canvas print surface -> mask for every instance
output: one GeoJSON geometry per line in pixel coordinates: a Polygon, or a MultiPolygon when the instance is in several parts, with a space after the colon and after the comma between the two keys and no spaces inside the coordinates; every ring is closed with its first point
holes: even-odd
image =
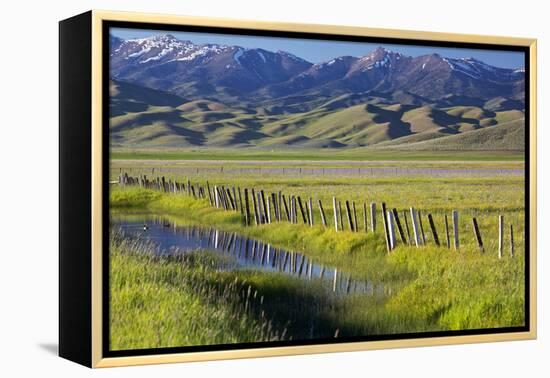
{"type": "Polygon", "coordinates": [[[423,44],[330,40],[110,27],[109,33],[109,146],[110,150],[108,319],[109,351],[208,346],[285,345],[469,332],[508,330],[526,326],[526,222],[526,93],[525,54],[520,50],[423,44]]]}

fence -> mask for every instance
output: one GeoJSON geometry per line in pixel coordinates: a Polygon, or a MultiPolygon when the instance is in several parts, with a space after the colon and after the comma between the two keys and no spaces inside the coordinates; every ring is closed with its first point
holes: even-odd
{"type": "MultiPolygon", "coordinates": [[[[166,180],[164,176],[150,179],[145,175],[134,177],[126,173],[120,174],[117,182],[121,187],[134,186],[171,193],[182,193],[197,199],[208,199],[210,206],[227,211],[240,212],[244,226],[249,226],[284,222],[314,226],[314,213],[318,210],[323,228],[330,228],[327,216],[321,200],[317,200],[317,210],[313,209],[313,198],[303,199],[299,196],[282,193],[281,191],[269,193],[252,188],[228,187],[221,185],[211,185],[207,180],[205,186],[190,181],[182,182],[170,179],[166,180]]],[[[432,214],[428,213],[424,219],[421,210],[410,207],[409,211],[403,210],[400,214],[396,208],[388,208],[385,202],[379,205],[387,251],[391,252],[400,244],[419,248],[428,244],[423,218],[427,223],[433,245],[459,251],[461,245],[459,231],[459,215],[457,209],[451,212],[452,229],[450,229],[447,214],[444,215],[444,233],[440,234],[432,214]]],[[[356,201],[342,201],[332,196],[332,213],[335,232],[349,231],[354,232],[377,232],[377,203],[371,202],[369,207],[365,201],[360,208],[363,227],[361,228],[358,221],[356,201]],[[366,213],[370,207],[370,214],[366,213]]],[[[504,242],[505,224],[503,215],[498,215],[498,257],[503,258],[505,250],[504,242]]],[[[472,231],[475,242],[481,253],[486,251],[477,218],[472,217],[472,231]]],[[[514,257],[514,229],[511,223],[508,228],[509,236],[509,245],[508,249],[510,257],[514,257]]]]}

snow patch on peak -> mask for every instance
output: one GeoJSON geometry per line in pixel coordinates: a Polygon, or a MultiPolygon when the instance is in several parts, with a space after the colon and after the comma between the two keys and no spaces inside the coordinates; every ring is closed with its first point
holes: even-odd
{"type": "Polygon", "coordinates": [[[264,63],[266,63],[266,58],[262,52],[261,51],[257,51],[257,52],[264,63]]]}
{"type": "Polygon", "coordinates": [[[238,48],[236,52],[234,53],[233,58],[237,64],[242,65],[240,59],[243,55],[244,53],[244,49],[242,48],[238,48]]]}

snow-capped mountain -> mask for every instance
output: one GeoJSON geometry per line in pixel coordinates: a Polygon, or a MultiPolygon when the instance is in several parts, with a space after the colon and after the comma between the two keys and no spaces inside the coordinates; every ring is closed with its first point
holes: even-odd
{"type": "Polygon", "coordinates": [[[121,41],[111,40],[111,71],[113,78],[125,80],[147,86],[151,88],[165,90],[186,96],[195,94],[211,95],[223,92],[230,95],[242,95],[268,84],[285,81],[310,67],[312,64],[287,52],[273,52],[262,49],[248,49],[237,46],[230,46],[214,44],[195,44],[189,41],[181,41],[170,35],[163,35],[146,38],[121,41]]]}
{"type": "Polygon", "coordinates": [[[284,51],[271,52],[260,48],[248,49],[237,46],[210,44],[196,44],[189,41],[182,41],[170,35],[161,35],[147,38],[124,40],[111,36],[111,76],[115,79],[142,85],[154,89],[168,91],[187,98],[209,97],[246,99],[251,102],[294,95],[331,95],[370,91],[387,92],[403,91],[432,100],[448,99],[449,95],[471,97],[485,100],[497,97],[520,99],[524,96],[524,70],[495,67],[473,58],[448,58],[435,54],[413,57],[379,47],[363,57],[343,56],[315,64],[284,51]]]}

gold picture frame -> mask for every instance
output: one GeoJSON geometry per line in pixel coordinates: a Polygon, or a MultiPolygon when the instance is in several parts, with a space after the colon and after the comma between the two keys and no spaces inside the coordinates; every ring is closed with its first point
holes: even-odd
{"type": "MultiPolygon", "coordinates": [[[[537,80],[536,39],[444,33],[345,26],[270,22],[213,18],[93,10],[83,15],[61,22],[60,74],[67,77],[68,63],[64,63],[64,59],[74,59],[77,41],[66,35],[82,32],[89,43],[85,46],[90,50],[79,59],[89,61],[89,81],[84,80],[82,93],[89,93],[88,115],[68,115],[61,118],[61,150],[66,129],[63,122],[89,120],[89,127],[81,125],[82,142],[89,144],[89,154],[82,162],[83,175],[89,178],[80,185],[91,195],[85,216],[89,216],[89,224],[78,225],[62,219],[61,239],[71,232],[77,235],[89,233],[89,244],[78,246],[77,240],[60,245],[60,291],[60,355],[93,368],[150,364],[276,356],[413,347],[535,339],[537,334],[536,279],[536,215],[537,211],[536,152],[537,80]],[[103,314],[104,298],[103,291],[104,257],[105,243],[103,230],[105,221],[103,188],[105,183],[105,149],[102,129],[105,116],[103,78],[104,61],[106,52],[104,44],[104,24],[111,21],[163,25],[178,25],[270,31],[345,36],[392,38],[403,40],[520,46],[527,49],[529,54],[528,101],[525,106],[529,113],[529,156],[527,169],[529,174],[529,203],[528,268],[528,297],[529,309],[528,330],[518,332],[478,334],[436,337],[268,347],[248,349],[223,350],[113,357],[105,357],[103,351],[104,334],[103,314]],[[81,286],[68,270],[87,273],[78,279],[89,280],[89,286],[81,286]],[[67,325],[74,318],[79,316],[79,310],[91,314],[77,324],[67,325]],[[89,341],[89,346],[78,352],[73,351],[78,343],[77,339],[89,341]],[[73,254],[86,249],[85,258],[77,261],[69,255],[69,250],[73,254]],[[84,290],[80,304],[75,303],[76,290],[84,290]]],[[[69,212],[67,208],[81,199],[82,193],[62,188],[69,183],[64,179],[77,167],[63,166],[68,157],[61,152],[61,183],[62,189],[61,218],[69,212]]],[[[71,105],[86,108],[86,104],[76,105],[72,102],[82,100],[61,94],[60,113],[64,114],[71,105]]],[[[61,78],[61,91],[68,89],[70,79],[61,78]]]]}

